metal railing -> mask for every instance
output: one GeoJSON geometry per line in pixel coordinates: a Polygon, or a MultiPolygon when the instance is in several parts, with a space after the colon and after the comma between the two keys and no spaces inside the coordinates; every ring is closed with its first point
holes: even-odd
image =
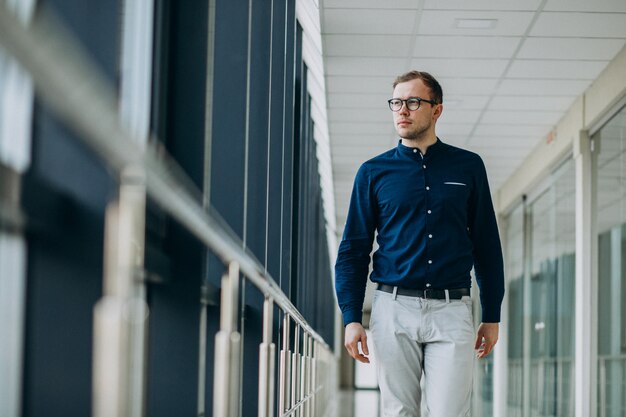
{"type": "Polygon", "coordinates": [[[73,39],[53,19],[40,15],[28,29],[22,25],[0,1],[0,43],[31,74],[39,98],[77,133],[79,138],[119,177],[120,191],[117,199],[107,207],[106,226],[104,295],[94,309],[94,375],[93,416],[142,416],[145,391],[145,340],[148,307],[145,301],[145,288],[142,279],[146,198],[150,198],[188,230],[228,267],[222,281],[220,329],[215,338],[214,417],[234,417],[240,415],[240,398],[241,336],[237,329],[240,275],[254,285],[265,295],[263,314],[263,338],[259,348],[259,416],[278,416],[322,417],[334,390],[330,389],[336,364],[332,350],[307,322],[260,263],[244,247],[239,239],[210,207],[203,207],[202,196],[176,164],[166,159],[162,151],[153,148],[139,149],[119,118],[115,95],[73,39]],[[283,312],[282,343],[278,364],[272,332],[274,305],[283,312]],[[293,339],[289,333],[293,323],[295,333],[293,339]]]}
{"type": "Polygon", "coordinates": [[[530,409],[533,416],[570,416],[574,411],[574,364],[573,357],[544,357],[540,358],[531,359],[530,383],[532,388],[530,409]]]}
{"type": "Polygon", "coordinates": [[[526,407],[530,407],[530,415],[540,417],[547,417],[570,416],[574,409],[573,358],[569,357],[534,358],[530,360],[530,404],[524,404],[523,397],[523,358],[508,359],[508,411],[511,416],[522,416],[522,410],[526,407]]]}
{"type": "Polygon", "coordinates": [[[598,417],[621,417],[626,416],[626,355],[599,355],[598,360],[598,417]]]}

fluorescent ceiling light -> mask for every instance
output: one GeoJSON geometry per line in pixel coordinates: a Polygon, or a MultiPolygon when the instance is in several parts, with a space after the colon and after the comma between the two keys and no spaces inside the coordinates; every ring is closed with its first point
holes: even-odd
{"type": "Polygon", "coordinates": [[[495,28],[498,19],[456,19],[455,24],[456,28],[463,29],[491,29],[495,28]]]}

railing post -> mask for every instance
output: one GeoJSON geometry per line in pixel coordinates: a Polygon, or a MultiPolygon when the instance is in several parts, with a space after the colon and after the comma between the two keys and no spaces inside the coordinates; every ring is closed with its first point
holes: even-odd
{"type": "Polygon", "coordinates": [[[290,376],[291,378],[291,353],[289,348],[290,344],[290,319],[288,314],[284,312],[283,321],[283,325],[282,346],[280,358],[280,364],[279,407],[279,417],[282,416],[287,409],[290,403],[291,381],[290,376]]]}
{"type": "Polygon", "coordinates": [[[145,288],[141,278],[143,273],[144,251],[146,192],[144,171],[139,167],[130,165],[121,171],[119,197],[108,206],[106,216],[106,236],[105,240],[103,297],[96,305],[94,310],[93,403],[93,416],[98,417],[121,416],[141,417],[144,413],[145,391],[145,343],[148,309],[145,299],[145,288]]]}
{"type": "Polygon", "coordinates": [[[222,278],[222,287],[220,317],[220,331],[216,334],[215,345],[214,400],[213,417],[239,417],[239,408],[240,386],[239,382],[240,354],[240,335],[237,331],[237,314],[239,290],[239,265],[235,262],[231,262],[228,266],[228,270],[222,278]]]}
{"type": "MultiPolygon", "coordinates": [[[[293,407],[301,400],[300,393],[300,362],[301,364],[300,355],[300,345],[299,341],[300,337],[300,327],[297,323],[295,327],[294,344],[294,351],[292,354],[292,361],[291,365],[292,369],[291,383],[291,407],[293,407]]],[[[296,411],[295,415],[298,416],[300,415],[298,411],[296,411]]]]}
{"type": "Polygon", "coordinates": [[[259,359],[259,383],[258,414],[259,417],[272,417],[274,409],[274,374],[275,362],[274,358],[275,352],[275,346],[272,342],[273,312],[273,302],[270,297],[266,297],[264,302],[263,323],[263,341],[260,346],[259,359]]]}
{"type": "Polygon", "coordinates": [[[313,405],[315,398],[315,387],[313,379],[314,371],[314,340],[312,336],[308,339],[309,347],[308,345],[308,350],[307,369],[308,367],[307,376],[307,380],[308,392],[311,397],[309,401],[307,401],[307,416],[316,416],[313,412],[313,405]]]}
{"type": "Polygon", "coordinates": [[[606,388],[606,359],[601,357],[598,362],[599,362],[599,393],[600,413],[600,417],[606,417],[607,413],[606,412],[607,403],[606,398],[607,389],[606,388]]]}
{"type": "MultiPolygon", "coordinates": [[[[300,399],[306,399],[308,392],[308,387],[307,383],[308,377],[308,369],[307,365],[308,353],[308,333],[305,331],[303,331],[302,351],[302,355],[300,369],[301,367],[300,382],[300,399]]],[[[304,417],[308,417],[307,412],[307,407],[308,400],[305,400],[299,409],[301,410],[300,415],[304,417]]]]}

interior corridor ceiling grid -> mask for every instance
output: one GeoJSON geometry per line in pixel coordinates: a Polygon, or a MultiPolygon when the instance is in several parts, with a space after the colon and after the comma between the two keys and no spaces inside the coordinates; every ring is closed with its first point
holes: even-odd
{"type": "Polygon", "coordinates": [[[397,138],[386,102],[392,91],[391,83],[396,75],[411,69],[427,70],[438,78],[444,90],[444,112],[438,124],[438,134],[444,142],[477,152],[484,158],[493,192],[499,188],[538,143],[546,138],[577,97],[592,83],[626,43],[626,0],[319,0],[324,59],[338,236],[342,234],[354,175],[362,162],[396,145],[397,138]]]}

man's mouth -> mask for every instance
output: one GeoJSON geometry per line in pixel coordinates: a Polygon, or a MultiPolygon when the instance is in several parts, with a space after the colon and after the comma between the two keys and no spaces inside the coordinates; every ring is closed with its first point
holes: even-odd
{"type": "Polygon", "coordinates": [[[402,120],[397,122],[397,125],[402,126],[410,124],[411,122],[407,120],[402,120]]]}

